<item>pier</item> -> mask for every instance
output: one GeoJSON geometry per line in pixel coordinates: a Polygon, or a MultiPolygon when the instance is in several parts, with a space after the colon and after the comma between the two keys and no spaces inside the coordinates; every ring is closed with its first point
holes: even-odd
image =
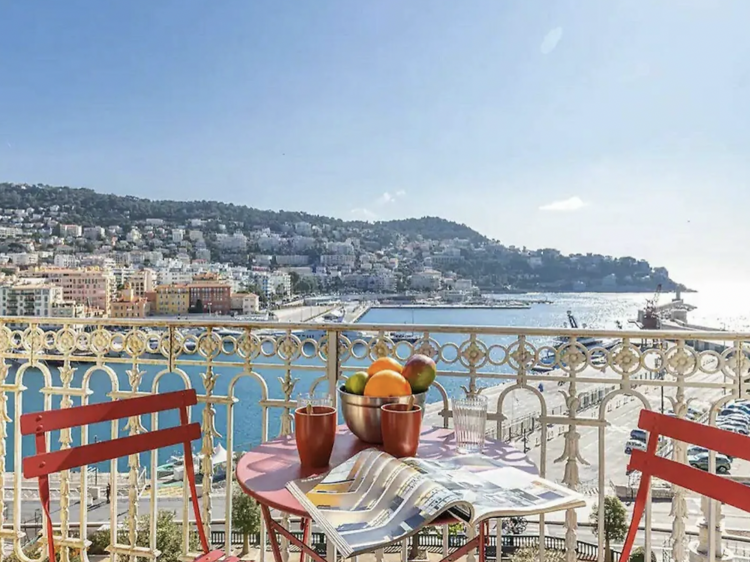
{"type": "Polygon", "coordinates": [[[373,305],[373,308],[392,309],[441,309],[448,310],[471,309],[522,310],[531,308],[531,304],[518,302],[520,303],[475,304],[386,304],[381,304],[373,305]]]}

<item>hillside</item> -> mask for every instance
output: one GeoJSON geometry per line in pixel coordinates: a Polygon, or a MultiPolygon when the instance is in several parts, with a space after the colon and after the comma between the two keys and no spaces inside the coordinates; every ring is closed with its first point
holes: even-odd
{"type": "Polygon", "coordinates": [[[421,235],[426,238],[438,240],[458,238],[467,239],[474,243],[480,243],[487,240],[483,235],[465,225],[435,217],[429,217],[368,223],[360,221],[349,221],[301,212],[261,210],[242,205],[212,201],[183,201],[157,200],[101,193],[85,188],[58,187],[43,185],[22,185],[0,182],[0,208],[47,208],[58,204],[66,212],[66,221],[87,226],[125,225],[150,218],[159,218],[173,222],[183,222],[190,219],[215,220],[226,223],[239,222],[246,228],[268,228],[278,233],[284,224],[303,221],[319,226],[368,228],[390,233],[398,232],[410,239],[421,235]]]}

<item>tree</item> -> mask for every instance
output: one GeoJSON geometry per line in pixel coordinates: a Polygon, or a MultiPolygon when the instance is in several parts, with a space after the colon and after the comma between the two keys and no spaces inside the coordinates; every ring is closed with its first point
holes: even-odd
{"type": "Polygon", "coordinates": [[[298,284],[300,281],[300,276],[297,272],[291,271],[289,274],[291,283],[292,291],[296,293],[296,288],[298,284]]]}
{"type": "Polygon", "coordinates": [[[243,533],[243,548],[240,556],[244,556],[249,553],[250,545],[250,535],[260,532],[260,510],[256,501],[244,492],[235,483],[232,498],[232,519],[233,527],[243,533]]]}
{"type": "MultiPolygon", "coordinates": [[[[639,546],[632,550],[631,554],[629,558],[628,562],[644,562],[645,558],[645,548],[639,546]]],[[[655,554],[652,549],[651,554],[651,562],[656,562],[657,558],[655,554]]]]}
{"type": "MultiPolygon", "coordinates": [[[[611,541],[622,541],[626,536],[629,526],[626,509],[623,503],[615,496],[607,496],[604,501],[604,535],[606,552],[605,557],[605,562],[611,562],[612,558],[611,545],[611,541]]],[[[593,526],[593,532],[598,534],[599,514],[599,508],[596,504],[591,511],[590,520],[593,526]]]]}
{"type": "MultiPolygon", "coordinates": [[[[511,562],[536,562],[540,560],[539,547],[524,547],[516,550],[511,557],[511,562]]],[[[547,548],[545,551],[545,562],[564,562],[566,558],[565,556],[565,552],[561,550],[555,550],[547,548]]]]}

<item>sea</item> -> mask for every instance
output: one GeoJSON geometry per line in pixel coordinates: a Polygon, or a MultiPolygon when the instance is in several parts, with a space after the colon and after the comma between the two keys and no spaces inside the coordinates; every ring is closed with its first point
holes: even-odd
{"type": "MultiPolygon", "coordinates": [[[[490,326],[559,328],[567,326],[567,310],[572,311],[580,325],[595,329],[617,329],[618,321],[626,329],[632,327],[628,323],[651,295],[640,293],[536,293],[523,295],[488,295],[497,300],[529,300],[550,302],[534,304],[528,309],[373,308],[358,320],[363,324],[404,325],[404,332],[410,331],[409,325],[468,326],[490,326]]],[[[697,307],[689,316],[689,322],[712,328],[750,332],[750,303],[746,304],[744,298],[723,292],[683,294],[684,301],[697,307]]],[[[233,387],[233,395],[238,401],[233,407],[234,450],[246,450],[261,442],[261,409],[256,405],[261,397],[260,385],[250,377],[243,377],[233,387]]],[[[120,389],[129,389],[128,372],[133,366],[109,363],[112,371],[90,370],[88,365],[78,365],[71,386],[80,388],[85,377],[91,392],[89,403],[109,401],[115,377],[120,389]]],[[[23,374],[22,412],[32,412],[44,409],[44,379],[41,371],[29,369],[23,374]]],[[[140,389],[152,389],[155,380],[159,377],[157,393],[184,388],[185,382],[177,373],[158,374],[164,367],[146,365],[139,368],[143,371],[140,389]]],[[[281,380],[285,371],[256,366],[256,372],[267,382],[269,398],[283,398],[281,380]]],[[[7,402],[11,421],[7,428],[8,438],[5,471],[11,471],[14,465],[14,432],[16,401],[10,398],[7,402]]],[[[217,367],[214,394],[226,394],[230,389],[230,382],[240,373],[240,369],[217,367]]],[[[226,446],[226,437],[229,430],[227,406],[219,405],[215,407],[214,422],[218,436],[216,440],[226,446]]],[[[294,396],[301,392],[308,392],[313,381],[324,373],[294,368],[291,375],[297,379],[294,396]]],[[[446,354],[446,361],[450,363],[455,359],[458,347],[467,338],[444,332],[433,336],[439,344],[455,343],[446,354]]],[[[199,392],[203,389],[204,365],[197,364],[181,366],[185,375],[199,392]]],[[[450,396],[457,396],[468,381],[460,377],[440,379],[450,396]]],[[[110,424],[100,424],[89,428],[89,441],[110,439],[111,434],[110,424]]],[[[281,411],[273,408],[269,413],[268,433],[271,438],[279,433],[281,411]]],[[[515,337],[482,337],[487,346],[510,344],[515,337]]],[[[159,416],[159,427],[166,427],[177,422],[176,414],[166,413],[159,416]]],[[[323,366],[322,360],[301,358],[293,363],[300,366],[323,366]]],[[[33,441],[30,436],[22,441],[22,457],[33,453],[33,441]]],[[[368,360],[351,358],[343,364],[348,367],[366,367],[368,360]]],[[[497,374],[507,373],[507,367],[484,366],[482,371],[497,374]]],[[[159,463],[163,461],[178,450],[160,450],[159,463]]],[[[58,370],[52,366],[53,386],[61,386],[58,370]]],[[[201,419],[203,406],[198,406],[193,413],[194,422],[201,419]]],[[[12,366],[6,380],[15,380],[17,367],[12,366]]],[[[52,397],[51,408],[60,408],[60,397],[52,397]]],[[[454,364],[437,364],[439,369],[457,369],[454,364]]],[[[439,395],[433,389],[427,401],[438,401],[439,395]]],[[[52,448],[59,447],[59,435],[53,435],[52,448]]],[[[73,445],[80,443],[80,434],[73,432],[73,445]]],[[[124,422],[116,429],[120,435],[125,435],[124,422]]],[[[363,356],[366,349],[361,345],[354,353],[363,356]]],[[[277,364],[281,363],[277,358],[270,358],[263,361],[277,364]]],[[[670,300],[674,295],[664,294],[661,303],[670,300]]],[[[152,421],[143,419],[144,428],[149,429],[152,421]]],[[[126,470],[124,460],[117,469],[126,470]]],[[[108,464],[98,467],[103,471],[108,470],[108,464]]],[[[80,398],[74,397],[74,405],[80,404],[80,398]]],[[[537,344],[551,343],[542,338],[537,344]]]]}

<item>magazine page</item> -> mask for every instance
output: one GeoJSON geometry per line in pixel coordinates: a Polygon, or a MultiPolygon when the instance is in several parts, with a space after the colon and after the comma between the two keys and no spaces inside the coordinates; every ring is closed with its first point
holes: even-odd
{"type": "MultiPolygon", "coordinates": [[[[489,517],[500,517],[530,515],[581,507],[586,504],[583,496],[569,489],[555,483],[482,455],[473,454],[452,457],[448,459],[433,460],[416,458],[402,459],[404,463],[429,476],[430,479],[461,498],[464,502],[473,506],[474,513],[470,520],[476,522],[489,517]]],[[[457,512],[466,518],[469,512],[457,512]]]]}
{"type": "MultiPolygon", "coordinates": [[[[369,449],[359,453],[326,474],[289,483],[287,487],[345,557],[373,550],[409,536],[444,512],[461,503],[461,499],[421,472],[386,454],[375,449],[369,449]]],[[[466,506],[461,512],[468,512],[466,506]]]]}

